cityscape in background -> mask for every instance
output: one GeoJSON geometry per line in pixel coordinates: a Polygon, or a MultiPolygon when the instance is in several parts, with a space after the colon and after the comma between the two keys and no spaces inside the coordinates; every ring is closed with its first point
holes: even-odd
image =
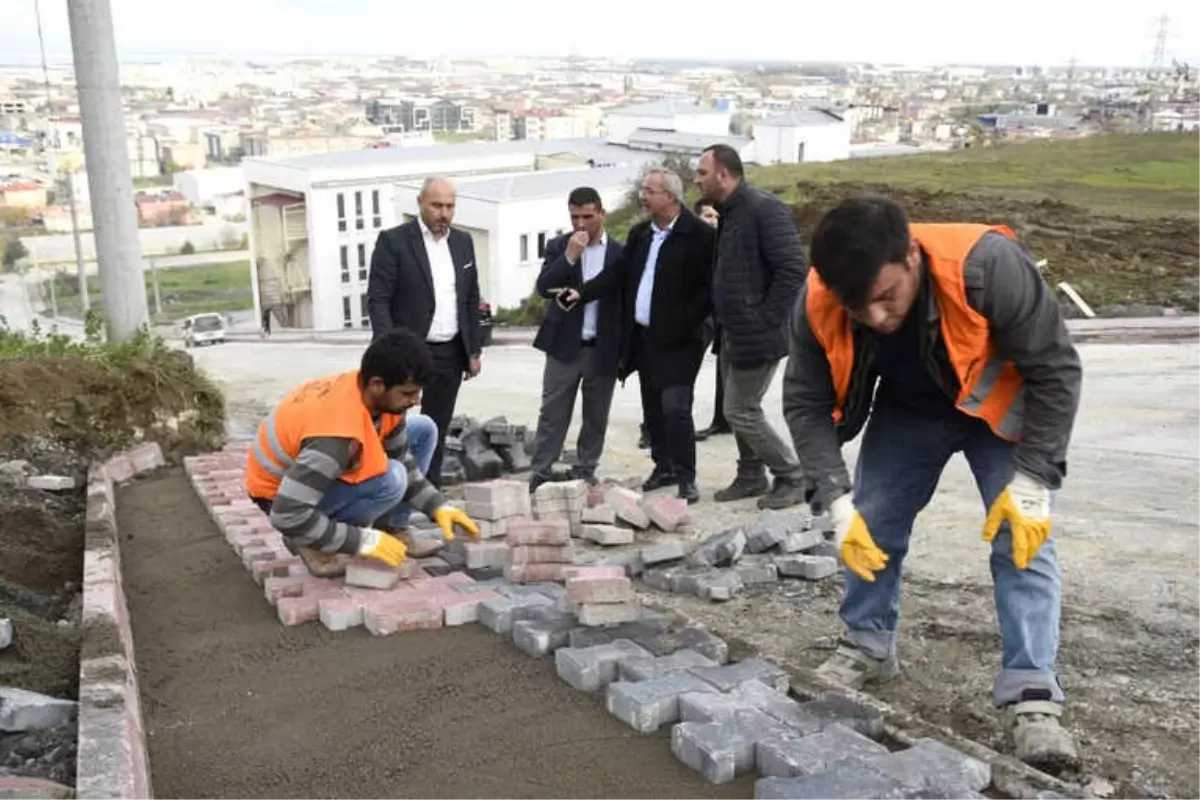
{"type": "MultiPolygon", "coordinates": [[[[1036,65],[913,67],[854,64],[707,64],[690,61],[620,61],[577,57],[480,59],[330,58],[248,61],[169,60],[121,64],[128,150],[144,257],[234,251],[247,253],[256,315],[269,310],[280,326],[326,330],[364,326],[367,266],[377,233],[415,215],[418,184],[429,173],[451,176],[460,189],[456,224],[473,235],[484,298],[498,308],[518,307],[533,286],[546,241],[567,227],[563,198],[576,185],[593,185],[611,209],[622,205],[641,170],[656,160],[694,161],[704,147],[719,141],[735,147],[747,164],[768,166],[986,147],[1001,141],[1087,137],[1102,132],[1197,131],[1200,119],[1195,67],[1167,57],[1165,22],[1150,66],[1135,68],[1036,65]]],[[[70,64],[0,66],[0,236],[19,238],[25,266],[75,265],[74,227],[82,231],[81,260],[93,260],[91,201],[73,69],[70,64]]]]}

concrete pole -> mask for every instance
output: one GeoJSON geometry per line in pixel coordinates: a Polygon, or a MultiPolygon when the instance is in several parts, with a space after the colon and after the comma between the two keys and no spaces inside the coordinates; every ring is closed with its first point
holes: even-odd
{"type": "Polygon", "coordinates": [[[67,0],[74,66],[93,216],[106,333],[109,341],[121,341],[131,339],[143,325],[148,325],[147,299],[142,271],[139,240],[110,0],[67,0]]]}
{"type": "Polygon", "coordinates": [[[88,285],[84,262],[74,183],[74,170],[68,170],[66,183],[72,223],[72,231],[74,243],[81,309],[81,315],[85,318],[90,308],[88,285]]]}

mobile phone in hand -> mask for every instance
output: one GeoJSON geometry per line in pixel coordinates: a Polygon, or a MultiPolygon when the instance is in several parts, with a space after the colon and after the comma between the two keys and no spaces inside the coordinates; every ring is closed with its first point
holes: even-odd
{"type": "Polygon", "coordinates": [[[555,296],[555,301],[559,307],[565,311],[570,311],[578,304],[578,299],[569,299],[571,289],[564,289],[555,296]]]}

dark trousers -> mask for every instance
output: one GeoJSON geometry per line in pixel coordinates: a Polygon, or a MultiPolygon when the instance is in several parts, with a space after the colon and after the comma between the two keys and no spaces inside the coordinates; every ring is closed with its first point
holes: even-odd
{"type": "Polygon", "coordinates": [[[712,421],[710,425],[711,428],[723,428],[727,429],[730,427],[724,415],[724,381],[721,370],[721,357],[718,351],[716,358],[716,374],[715,387],[714,410],[712,421]]]}
{"type": "Polygon", "coordinates": [[[694,384],[664,385],[655,379],[654,370],[643,368],[646,361],[638,358],[635,350],[635,361],[639,366],[639,380],[644,419],[651,443],[651,454],[656,470],[674,475],[682,482],[691,483],[695,481],[696,463],[695,430],[693,416],[694,384]]]}
{"type": "Polygon", "coordinates": [[[532,476],[541,480],[551,480],[553,465],[562,454],[578,395],[582,392],[582,418],[576,446],[576,459],[573,471],[579,476],[594,476],[603,451],[616,379],[599,360],[597,348],[585,345],[573,361],[561,361],[547,354],[544,368],[541,406],[537,426],[532,464],[532,476]]]}
{"type": "Polygon", "coordinates": [[[435,486],[441,487],[441,470],[444,448],[444,442],[455,408],[457,398],[468,363],[466,351],[461,339],[457,337],[449,342],[428,344],[433,364],[433,373],[423,386],[421,412],[432,419],[437,427],[437,443],[426,476],[435,486]]]}

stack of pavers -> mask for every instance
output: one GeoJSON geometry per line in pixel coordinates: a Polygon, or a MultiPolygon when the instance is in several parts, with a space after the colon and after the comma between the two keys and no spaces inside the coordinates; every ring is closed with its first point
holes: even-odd
{"type": "Polygon", "coordinates": [[[455,485],[467,481],[480,481],[501,476],[504,472],[517,473],[527,471],[531,465],[528,449],[530,440],[526,426],[509,424],[504,416],[495,417],[480,424],[471,417],[460,416],[452,419],[444,445],[446,453],[441,472],[443,486],[455,485]]]}
{"type": "Polygon", "coordinates": [[[461,531],[442,556],[452,567],[461,565],[475,580],[485,580],[501,576],[508,562],[510,549],[505,540],[510,525],[530,517],[531,511],[527,482],[502,479],[470,484],[464,487],[464,511],[478,524],[480,535],[479,541],[472,541],[461,531]]]}
{"type": "Polygon", "coordinates": [[[565,573],[567,596],[570,611],[576,615],[582,626],[601,626],[636,621],[641,615],[641,606],[634,593],[632,583],[622,568],[615,566],[595,566],[591,567],[570,567],[565,573]]]}

